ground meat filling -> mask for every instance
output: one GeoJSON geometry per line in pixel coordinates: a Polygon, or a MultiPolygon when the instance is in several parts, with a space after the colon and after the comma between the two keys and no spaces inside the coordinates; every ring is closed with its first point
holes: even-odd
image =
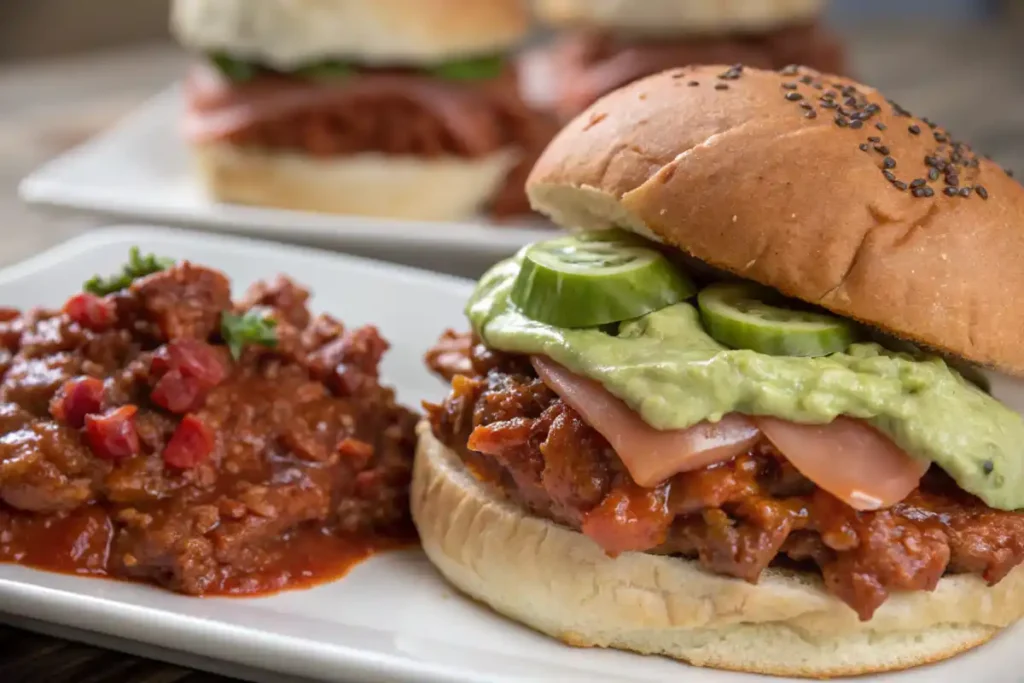
{"type": "Polygon", "coordinates": [[[587,534],[611,554],[632,550],[696,558],[709,571],[754,582],[772,565],[820,571],[828,590],[852,607],[862,619],[869,619],[894,591],[933,590],[944,573],[974,573],[995,584],[1024,559],[1024,513],[996,511],[963,491],[935,467],[907,499],[888,510],[859,513],[806,480],[765,440],[735,460],[673,477],[653,490],[636,486],[607,442],[537,378],[525,357],[493,352],[463,336],[447,335],[427,356],[429,366],[452,381],[452,391],[441,405],[429,406],[428,414],[436,436],[462,457],[472,471],[529,511],[587,534]]]}
{"type": "Polygon", "coordinates": [[[562,118],[574,116],[604,94],[640,78],[668,69],[697,64],[729,64],[740,63],[750,67],[776,70],[791,64],[804,65],[822,72],[842,75],[846,71],[841,43],[825,28],[817,24],[802,24],[758,34],[705,38],[640,40],[598,31],[579,31],[567,34],[555,48],[553,55],[559,80],[563,84],[558,108],[562,118]]]}
{"type": "Polygon", "coordinates": [[[328,315],[314,317],[307,308],[308,292],[285,277],[254,285],[240,302],[232,302],[228,279],[215,269],[182,263],[138,280],[125,290],[103,297],[83,293],[73,296],[62,311],[2,312],[0,322],[3,365],[0,380],[0,560],[150,581],[184,593],[251,592],[269,587],[255,577],[269,567],[287,564],[296,543],[349,534],[363,538],[414,539],[407,499],[413,452],[415,415],[397,404],[392,390],[379,384],[377,369],[387,345],[374,327],[348,329],[328,315]],[[248,344],[233,358],[222,339],[222,315],[255,311],[276,320],[276,345],[248,344]]]}

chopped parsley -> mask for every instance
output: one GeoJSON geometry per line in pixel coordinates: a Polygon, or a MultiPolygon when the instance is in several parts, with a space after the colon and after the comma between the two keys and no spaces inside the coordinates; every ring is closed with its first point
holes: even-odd
{"type": "Polygon", "coordinates": [[[241,315],[225,312],[221,315],[221,334],[232,356],[236,360],[240,359],[244,346],[249,345],[260,345],[271,349],[276,348],[278,341],[276,331],[277,321],[270,317],[265,316],[261,310],[251,310],[241,315]]]}
{"type": "Polygon", "coordinates": [[[209,58],[216,68],[228,79],[233,82],[240,83],[253,80],[259,74],[261,70],[259,66],[251,62],[231,57],[223,53],[210,54],[209,58]]]}
{"type": "Polygon", "coordinates": [[[130,248],[128,263],[123,266],[121,273],[105,277],[96,275],[84,283],[84,291],[101,296],[113,293],[127,288],[135,280],[169,268],[175,264],[175,260],[150,254],[143,255],[137,245],[130,248]]]}

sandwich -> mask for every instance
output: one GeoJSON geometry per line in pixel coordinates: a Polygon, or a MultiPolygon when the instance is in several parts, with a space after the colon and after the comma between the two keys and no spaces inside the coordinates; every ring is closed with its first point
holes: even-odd
{"type": "Polygon", "coordinates": [[[456,0],[175,0],[171,24],[180,42],[200,57],[185,83],[186,112],[184,126],[202,181],[214,198],[222,201],[308,211],[431,220],[460,220],[483,211],[502,217],[530,211],[522,189],[526,174],[557,128],[547,116],[529,107],[521,96],[513,51],[529,30],[528,12],[515,0],[464,3],[456,0]]]}
{"type": "Polygon", "coordinates": [[[803,64],[828,73],[845,73],[844,53],[840,40],[818,20],[825,3],[821,0],[741,0],[721,3],[715,0],[533,0],[538,19],[562,33],[545,58],[555,88],[554,107],[563,120],[569,120],[602,95],[639,78],[670,68],[695,64],[736,63],[776,70],[790,64],[803,64]]]}
{"type": "Polygon", "coordinates": [[[527,181],[532,206],[574,233],[526,247],[484,275],[466,307],[471,333],[447,332],[426,360],[450,385],[421,426],[411,494],[413,516],[428,557],[454,586],[511,618],[570,644],[665,655],[701,666],[787,676],[831,677],[901,669],[947,658],[984,643],[1024,615],[1024,317],[1024,190],[1007,172],[926,118],[919,118],[868,86],[796,66],[777,72],[740,67],[704,66],[672,70],[640,80],[601,99],[567,126],[544,152],[527,181]]]}

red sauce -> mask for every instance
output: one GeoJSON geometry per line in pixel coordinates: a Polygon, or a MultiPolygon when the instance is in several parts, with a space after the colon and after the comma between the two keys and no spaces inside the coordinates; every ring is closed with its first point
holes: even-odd
{"type": "MultiPolygon", "coordinates": [[[[0,562],[13,563],[53,572],[98,578],[125,579],[107,572],[114,527],[107,513],[100,506],[92,505],[64,515],[41,516],[0,510],[0,562]]],[[[415,541],[365,536],[345,538],[334,535],[326,528],[309,527],[298,530],[274,541],[269,553],[273,559],[254,572],[243,574],[226,572],[222,579],[206,591],[205,595],[240,596],[264,595],[292,589],[305,589],[342,578],[357,564],[380,552],[412,546],[415,541]]]]}

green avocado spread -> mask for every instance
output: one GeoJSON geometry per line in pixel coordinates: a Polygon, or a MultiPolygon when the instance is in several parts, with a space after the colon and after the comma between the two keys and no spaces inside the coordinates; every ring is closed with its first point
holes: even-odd
{"type": "Polygon", "coordinates": [[[802,423],[823,424],[842,414],[866,420],[914,457],[925,459],[944,469],[961,487],[994,508],[1008,510],[1024,508],[1024,418],[966,380],[939,357],[894,352],[874,343],[853,343],[844,351],[821,357],[786,357],[726,348],[706,333],[697,309],[689,303],[679,303],[618,325],[616,329],[602,328],[564,329],[526,318],[509,299],[520,268],[521,256],[497,264],[482,278],[466,309],[474,329],[491,348],[517,353],[546,355],[574,372],[597,381],[639,413],[644,421],[660,430],[686,428],[704,420],[716,421],[729,412],[772,416],[802,423]]]}

